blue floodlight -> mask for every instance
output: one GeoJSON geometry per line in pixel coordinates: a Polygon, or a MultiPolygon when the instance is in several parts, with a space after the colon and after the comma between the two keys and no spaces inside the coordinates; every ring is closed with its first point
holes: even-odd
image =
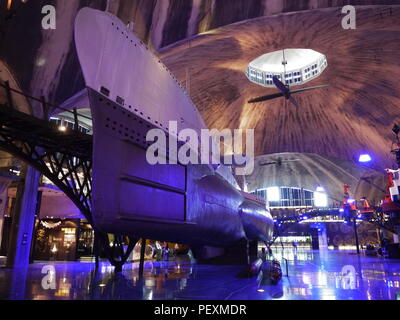
{"type": "Polygon", "coordinates": [[[368,154],[361,154],[359,157],[359,161],[360,163],[364,163],[371,162],[372,160],[371,156],[368,154]]]}

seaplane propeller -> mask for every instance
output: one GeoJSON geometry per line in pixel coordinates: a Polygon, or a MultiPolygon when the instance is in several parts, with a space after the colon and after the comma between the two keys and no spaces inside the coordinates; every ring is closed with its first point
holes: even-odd
{"type": "MultiPolygon", "coordinates": [[[[278,76],[273,76],[272,80],[276,87],[280,92],[273,94],[263,96],[249,100],[248,103],[256,103],[275,99],[281,97],[285,97],[285,99],[290,101],[294,105],[299,108],[299,105],[296,100],[292,95],[303,92],[317,89],[322,88],[329,86],[330,85],[322,85],[295,90],[291,90],[289,85],[285,84],[279,80],[278,76]]],[[[284,79],[286,79],[286,68],[287,62],[285,58],[285,53],[283,50],[283,61],[282,63],[284,67],[284,79]]]]}

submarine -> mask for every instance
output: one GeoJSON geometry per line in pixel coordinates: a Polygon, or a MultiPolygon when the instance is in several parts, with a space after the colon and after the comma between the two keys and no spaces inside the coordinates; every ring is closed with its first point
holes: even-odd
{"type": "Polygon", "coordinates": [[[92,207],[93,223],[100,230],[107,233],[120,234],[149,239],[189,245],[193,250],[195,257],[208,259],[226,254],[230,248],[243,248],[246,255],[249,243],[261,241],[267,243],[272,239],[274,223],[265,200],[241,190],[237,183],[230,166],[222,164],[217,165],[199,164],[150,164],[146,157],[146,151],[151,144],[146,138],[149,130],[163,130],[165,134],[178,136],[178,132],[185,129],[192,129],[199,133],[207,128],[199,112],[177,79],[151,50],[136,36],[134,32],[115,16],[109,13],[89,8],[81,8],[75,20],[75,45],[85,84],[85,93],[91,109],[93,125],[92,207]],[[178,124],[175,132],[170,130],[169,125],[172,121],[178,124]]]}

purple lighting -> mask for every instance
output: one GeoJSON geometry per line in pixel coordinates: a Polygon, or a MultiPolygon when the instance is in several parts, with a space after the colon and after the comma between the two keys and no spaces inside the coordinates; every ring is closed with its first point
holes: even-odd
{"type": "Polygon", "coordinates": [[[370,155],[368,154],[361,154],[359,157],[359,162],[362,163],[366,163],[372,161],[372,159],[370,155]]]}

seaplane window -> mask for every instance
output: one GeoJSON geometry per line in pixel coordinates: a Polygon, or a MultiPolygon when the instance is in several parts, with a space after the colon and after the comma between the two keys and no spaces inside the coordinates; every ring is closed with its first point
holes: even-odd
{"type": "Polygon", "coordinates": [[[118,96],[116,98],[116,102],[119,104],[123,106],[124,104],[124,99],[118,96]]]}
{"type": "Polygon", "coordinates": [[[305,206],[313,206],[313,192],[306,190],[304,190],[304,194],[305,206]]]}

